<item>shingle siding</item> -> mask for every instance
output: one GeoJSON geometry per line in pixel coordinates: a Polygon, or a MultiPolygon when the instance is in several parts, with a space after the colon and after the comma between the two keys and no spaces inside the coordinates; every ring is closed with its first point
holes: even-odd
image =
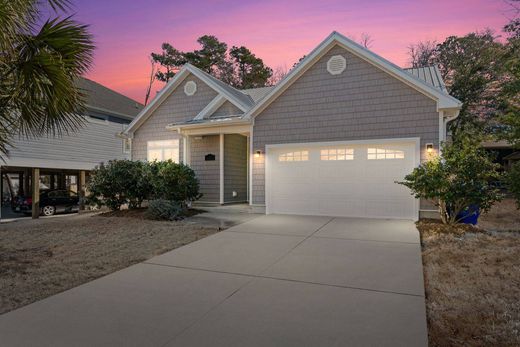
{"type": "MultiPolygon", "coordinates": [[[[132,158],[135,160],[146,160],[147,156],[147,142],[153,140],[164,140],[181,138],[176,132],[166,130],[167,125],[173,123],[181,123],[193,119],[217,94],[215,91],[199,79],[190,74],[172,93],[150,116],[136,131],[132,143],[132,158]],[[184,85],[189,81],[194,81],[197,85],[197,92],[192,96],[187,96],[184,92],[184,85]]],[[[182,142],[181,140],[180,156],[182,161],[182,142]]]]}
{"type": "Polygon", "coordinates": [[[231,202],[240,202],[247,201],[247,137],[236,134],[227,134],[224,138],[224,200],[226,203],[231,202]],[[233,190],[237,193],[237,197],[233,197],[233,190]]]}
{"type": "MultiPolygon", "coordinates": [[[[310,68],[280,96],[255,118],[253,133],[253,151],[260,150],[264,153],[266,144],[352,140],[416,137],[421,137],[421,150],[428,143],[433,143],[438,148],[439,115],[436,109],[436,102],[365,61],[355,56],[339,46],[335,46],[310,68]],[[347,59],[347,68],[341,75],[330,75],[326,68],[329,57],[340,54],[347,59]]],[[[253,204],[265,204],[265,174],[264,157],[253,160],[253,204]]],[[[425,153],[420,157],[425,158],[425,153]]]]}
{"type": "Polygon", "coordinates": [[[240,109],[230,102],[228,101],[227,101],[219,107],[211,116],[210,118],[214,118],[223,117],[231,115],[240,115],[244,113],[240,110],[240,109]]]}
{"type": "Polygon", "coordinates": [[[220,139],[219,135],[209,135],[190,139],[191,157],[190,166],[195,172],[200,184],[200,191],[203,195],[200,201],[205,202],[211,202],[220,203],[220,139]],[[215,161],[205,161],[205,157],[207,154],[211,154],[215,155],[215,161]]]}

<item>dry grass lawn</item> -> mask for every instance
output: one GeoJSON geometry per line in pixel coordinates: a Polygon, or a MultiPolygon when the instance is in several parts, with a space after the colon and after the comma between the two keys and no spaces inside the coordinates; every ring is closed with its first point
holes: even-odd
{"type": "Polygon", "coordinates": [[[82,214],[81,215],[42,219],[38,221],[26,220],[0,225],[0,314],[42,299],[105,275],[207,236],[219,231],[215,228],[205,227],[190,223],[146,220],[138,214],[134,217],[105,217],[100,215],[82,214]]]}
{"type": "Polygon", "coordinates": [[[520,214],[508,200],[483,217],[478,228],[467,226],[460,228],[447,228],[433,221],[422,221],[418,223],[422,240],[429,336],[430,346],[520,346],[520,232],[488,231],[482,228],[483,224],[490,230],[519,230],[520,214]]]}

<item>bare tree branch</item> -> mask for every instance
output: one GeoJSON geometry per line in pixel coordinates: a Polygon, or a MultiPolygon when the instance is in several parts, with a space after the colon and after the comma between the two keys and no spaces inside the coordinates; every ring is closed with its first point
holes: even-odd
{"type": "Polygon", "coordinates": [[[156,64],[153,58],[150,58],[151,67],[150,78],[149,76],[149,81],[146,92],[144,105],[146,106],[148,103],[151,91],[152,86],[156,78],[156,64]]]}

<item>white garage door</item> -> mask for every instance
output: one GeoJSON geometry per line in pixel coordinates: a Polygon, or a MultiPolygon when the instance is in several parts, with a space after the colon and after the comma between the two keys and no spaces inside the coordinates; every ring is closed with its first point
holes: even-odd
{"type": "Polygon", "coordinates": [[[379,140],[372,143],[364,141],[360,143],[344,142],[333,142],[317,144],[281,145],[268,146],[266,156],[266,197],[267,213],[321,215],[355,217],[418,219],[418,203],[406,187],[396,184],[395,180],[401,180],[419,163],[417,141],[400,142],[379,140]]]}

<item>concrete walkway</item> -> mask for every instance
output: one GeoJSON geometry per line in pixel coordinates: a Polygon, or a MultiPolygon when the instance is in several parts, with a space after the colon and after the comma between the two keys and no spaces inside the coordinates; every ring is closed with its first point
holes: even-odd
{"type": "Polygon", "coordinates": [[[418,232],[411,221],[374,220],[319,217],[270,215],[252,219],[227,230],[102,278],[4,315],[0,316],[0,335],[3,346],[310,346],[427,346],[427,337],[421,255],[418,232]]]}

